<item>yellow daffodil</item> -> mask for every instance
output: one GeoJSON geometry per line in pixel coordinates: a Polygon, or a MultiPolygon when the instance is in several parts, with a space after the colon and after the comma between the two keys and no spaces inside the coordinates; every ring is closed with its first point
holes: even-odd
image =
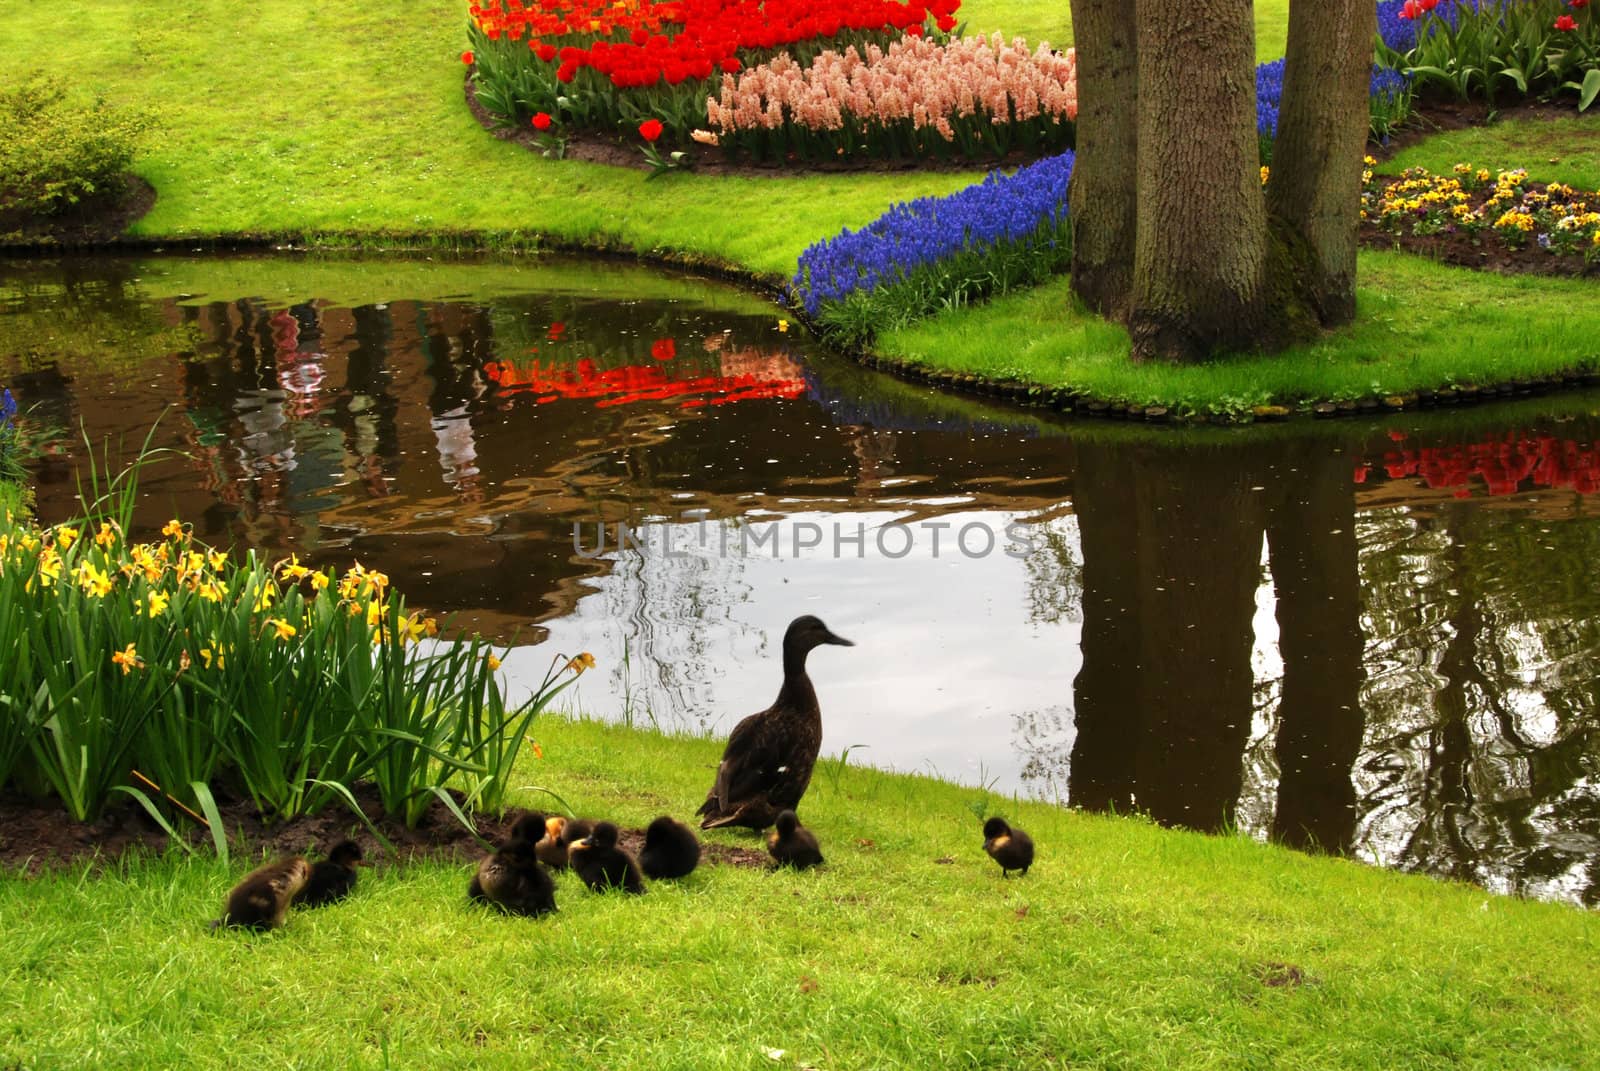
{"type": "Polygon", "coordinates": [[[330,579],[327,573],[318,572],[311,574],[311,586],[315,592],[320,592],[326,590],[330,584],[330,579]]]}
{"type": "Polygon", "coordinates": [[[109,522],[103,522],[94,538],[95,543],[102,548],[109,548],[116,542],[117,532],[114,526],[109,522]]]}
{"type": "Polygon", "coordinates": [[[68,526],[63,526],[56,529],[55,534],[55,542],[60,549],[68,549],[76,540],[79,534],[76,528],[68,526]]]}
{"type": "Polygon", "coordinates": [[[491,652],[486,655],[486,662],[487,666],[490,671],[495,671],[499,670],[502,664],[501,660],[491,652]]]}
{"type": "Polygon", "coordinates": [[[281,563],[279,567],[279,575],[290,580],[297,582],[312,574],[311,570],[301,565],[298,561],[297,555],[293,555],[286,563],[281,563]]]}
{"type": "Polygon", "coordinates": [[[292,639],[297,633],[297,629],[285,619],[275,618],[268,620],[267,624],[274,629],[276,637],[280,640],[292,639]]]}
{"type": "Polygon", "coordinates": [[[780,317],[777,324],[777,328],[780,333],[786,333],[789,328],[789,320],[780,317]]]}
{"type": "Polygon", "coordinates": [[[170,601],[170,594],[157,591],[150,591],[147,597],[147,612],[149,617],[154,618],[160,616],[166,609],[170,601]]]}
{"type": "Polygon", "coordinates": [[[79,587],[87,594],[94,597],[103,597],[110,593],[113,588],[113,583],[109,576],[88,560],[81,562],[75,574],[79,587]]]}
{"type": "Polygon", "coordinates": [[[120,666],[125,676],[134,668],[143,668],[144,662],[137,653],[133,643],[129,643],[122,651],[113,652],[111,659],[114,665],[120,666]]]}
{"type": "Polygon", "coordinates": [[[40,577],[45,587],[52,587],[55,581],[62,575],[63,563],[58,553],[53,547],[47,545],[41,550],[38,562],[38,568],[40,577]]]}
{"type": "Polygon", "coordinates": [[[185,534],[185,528],[181,521],[173,517],[161,530],[163,535],[169,538],[182,538],[185,534]]]}
{"type": "Polygon", "coordinates": [[[571,671],[576,675],[580,675],[585,671],[594,667],[596,663],[592,654],[588,652],[583,652],[569,660],[565,668],[571,671]]]}

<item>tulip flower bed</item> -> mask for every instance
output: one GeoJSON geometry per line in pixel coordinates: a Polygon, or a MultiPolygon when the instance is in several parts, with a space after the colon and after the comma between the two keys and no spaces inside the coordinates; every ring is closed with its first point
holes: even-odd
{"type": "Polygon", "coordinates": [[[1600,264],[1600,192],[1584,193],[1562,184],[1543,185],[1529,182],[1524,169],[1503,170],[1496,173],[1461,162],[1449,176],[1435,175],[1421,168],[1406,169],[1398,180],[1383,180],[1366,171],[1362,216],[1369,241],[1385,241],[1457,263],[1546,273],[1581,274],[1600,264]]]}
{"type": "Polygon", "coordinates": [[[901,326],[932,312],[1039,282],[1068,265],[1071,247],[1065,199],[1075,157],[1069,152],[1026,166],[1010,176],[995,171],[979,183],[946,197],[929,197],[898,204],[859,232],[847,230],[804,251],[791,285],[796,300],[823,332],[850,346],[864,345],[879,330],[901,326]]]}
{"type": "Polygon", "coordinates": [[[882,48],[823,50],[805,67],[788,53],[723,79],[721,93],[707,102],[711,141],[761,159],[781,158],[790,153],[809,160],[857,156],[1004,156],[1018,148],[1034,153],[1058,152],[1072,145],[1077,106],[1074,52],[1057,53],[1042,45],[1031,54],[1020,39],[1005,46],[997,33],[990,39],[971,37],[940,43],[910,36],[882,48]]]}
{"type": "Polygon", "coordinates": [[[1547,99],[1566,93],[1577,94],[1579,110],[1587,109],[1600,95],[1600,22],[1589,0],[1385,0],[1379,4],[1380,60],[1414,77],[1418,89],[1431,89],[1463,100],[1478,96],[1492,103],[1509,95],[1547,99]]]}
{"type": "Polygon", "coordinates": [[[174,519],[153,542],[131,542],[123,536],[132,501],[131,480],[100,500],[117,504],[74,523],[42,528],[7,517],[0,527],[0,759],[0,790],[59,801],[73,820],[93,820],[112,800],[132,797],[169,830],[180,814],[208,817],[219,851],[227,848],[217,811],[217,797],[250,799],[262,815],[281,821],[335,804],[354,807],[357,782],[372,784],[386,815],[412,827],[439,801],[452,810],[502,808],[509,774],[535,712],[566,684],[559,670],[524,707],[505,708],[494,651],[477,636],[423,650],[417,643],[438,633],[433,620],[409,611],[383,574],[355,565],[343,574],[311,570],[292,558],[272,566],[251,556],[241,563],[198,542],[174,519]],[[444,793],[447,784],[464,792],[465,805],[444,793]]]}
{"type": "Polygon", "coordinates": [[[766,61],[782,50],[806,64],[822,49],[885,47],[904,35],[941,34],[954,28],[959,0],[835,0],[823,6],[799,0],[649,0],[624,5],[596,0],[553,0],[525,7],[519,0],[492,0],[472,4],[469,37],[473,49],[462,58],[475,65],[477,100],[506,123],[521,127],[542,111],[559,127],[626,134],[648,119],[660,120],[673,140],[684,141],[691,130],[706,127],[706,102],[714,88],[711,79],[766,61]]]}

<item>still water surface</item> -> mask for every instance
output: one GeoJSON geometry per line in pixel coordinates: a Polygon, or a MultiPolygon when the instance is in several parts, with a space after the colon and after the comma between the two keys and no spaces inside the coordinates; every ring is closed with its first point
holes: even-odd
{"type": "Polygon", "coordinates": [[[354,558],[392,575],[414,602],[521,645],[505,661],[515,683],[539,677],[556,651],[597,655],[573,702],[593,715],[721,733],[776,694],[781,630],[794,615],[816,612],[857,647],[819,649],[810,664],[824,709],[826,754],[949,778],[1092,809],[1141,810],[1164,822],[1211,830],[1226,828],[1534,896],[1600,903],[1600,450],[1600,396],[1564,395],[1480,409],[1241,432],[1150,433],[1118,424],[1074,424],[956,399],[877,375],[815,350],[766,303],[732,288],[655,270],[557,259],[510,265],[229,257],[0,263],[0,378],[55,436],[40,469],[39,513],[50,522],[71,515],[84,433],[132,452],[155,423],[152,444],[177,450],[147,468],[139,523],[148,535],[177,513],[206,541],[341,566],[354,558]]]}

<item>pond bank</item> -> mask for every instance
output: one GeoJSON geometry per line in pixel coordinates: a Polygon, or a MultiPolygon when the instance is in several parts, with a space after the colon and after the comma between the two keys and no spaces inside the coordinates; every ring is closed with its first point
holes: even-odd
{"type": "MultiPolygon", "coordinates": [[[[337,1064],[517,1067],[837,1067],[925,1065],[929,1053],[959,1053],[966,1066],[1313,1066],[1582,1066],[1600,1039],[1600,1007],[1589,979],[1600,918],[1571,908],[1497,898],[1479,890],[1300,854],[1242,839],[1164,831],[1139,820],[1093,817],[824,759],[803,806],[829,864],[806,874],[708,866],[680,884],[655,883],[644,897],[589,896],[569,877],[558,880],[559,914],[540,922],[491,916],[464,902],[471,863],[377,864],[345,905],[292,915],[285,930],[265,938],[208,935],[204,926],[245,864],[174,858],[126,860],[103,880],[84,882],[75,871],[0,881],[0,924],[10,936],[14,967],[0,978],[10,1028],[0,1040],[0,1061],[46,1066],[93,1049],[102,1066],[238,1066],[310,1050],[337,1064]],[[979,813],[1000,812],[1035,836],[1040,857],[1028,877],[1005,880],[981,851],[979,813]],[[259,1030],[259,999],[274,992],[272,1031],[259,1030]]],[[[579,811],[639,826],[661,811],[686,815],[702,796],[721,743],[547,717],[536,725],[546,758],[525,766],[526,780],[559,792],[579,811]]],[[[724,832],[715,841],[747,847],[753,839],[724,832]]]]}

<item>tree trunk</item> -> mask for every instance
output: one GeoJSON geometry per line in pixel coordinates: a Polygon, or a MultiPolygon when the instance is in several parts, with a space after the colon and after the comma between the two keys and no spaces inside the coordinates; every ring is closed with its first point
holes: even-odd
{"type": "Polygon", "coordinates": [[[1138,147],[1136,196],[1139,208],[1129,326],[1135,359],[1198,360],[1217,350],[1255,348],[1267,338],[1267,241],[1265,201],[1260,187],[1255,88],[1253,4],[1250,0],[1191,0],[1185,3],[1139,4],[1137,12],[1137,85],[1138,147]]]}
{"type": "Polygon", "coordinates": [[[1076,122],[1076,157],[1069,195],[1072,242],[1072,290],[1095,312],[1112,320],[1126,318],[1132,279],[1137,206],[1133,181],[1138,156],[1136,19],[1130,17],[1127,3],[1110,0],[1070,0],[1077,64],[1079,110],[1076,122]]]}
{"type": "Polygon", "coordinates": [[[1274,222],[1292,231],[1290,246],[1301,258],[1297,267],[1303,297],[1310,302],[1323,326],[1348,323],[1355,317],[1355,280],[1363,149],[1370,126],[1368,95],[1376,25],[1375,7],[1369,0],[1295,0],[1290,9],[1284,87],[1267,196],[1268,211],[1274,222]]]}

